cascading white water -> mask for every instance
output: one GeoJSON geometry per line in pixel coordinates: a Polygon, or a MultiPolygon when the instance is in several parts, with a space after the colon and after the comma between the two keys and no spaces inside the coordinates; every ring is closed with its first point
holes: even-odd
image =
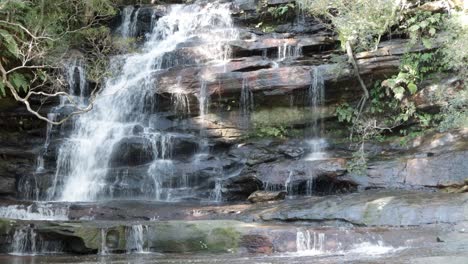
{"type": "MultiPolygon", "coordinates": [[[[86,76],[86,66],[82,59],[78,58],[72,58],[66,66],[66,75],[69,88],[69,94],[72,95],[74,100],[80,105],[85,105],[87,96],[88,92],[88,86],[86,76]]],[[[58,108],[63,107],[67,102],[67,97],[60,97],[61,102],[58,108]]]]}
{"type": "Polygon", "coordinates": [[[13,237],[13,242],[11,246],[11,253],[9,254],[16,255],[31,255],[37,253],[37,234],[34,229],[29,227],[20,228],[15,230],[13,237]]]}
{"type": "Polygon", "coordinates": [[[107,246],[107,229],[103,228],[100,231],[101,234],[100,239],[101,244],[99,248],[99,255],[107,255],[109,252],[109,250],[107,246]]]}
{"type": "Polygon", "coordinates": [[[10,252],[11,255],[28,256],[32,256],[40,254],[46,254],[59,253],[63,251],[63,244],[59,241],[47,241],[41,238],[36,231],[33,226],[26,225],[28,226],[22,226],[16,229],[13,237],[13,241],[11,245],[10,252]]]}
{"type": "Polygon", "coordinates": [[[218,202],[221,202],[222,200],[222,179],[219,178],[215,180],[215,187],[210,196],[211,200],[218,202]]]}
{"type": "Polygon", "coordinates": [[[289,45],[286,43],[278,47],[277,61],[281,61],[293,59],[297,58],[302,56],[302,46],[298,45],[289,45]]]}
{"type": "Polygon", "coordinates": [[[128,253],[145,253],[144,247],[145,239],[145,233],[146,227],[142,225],[133,225],[127,229],[126,249],[128,253]]]}
{"type": "Polygon", "coordinates": [[[130,37],[134,37],[137,29],[137,21],[138,17],[139,9],[135,10],[136,9],[132,6],[126,6],[121,12],[121,16],[122,22],[120,26],[117,30],[117,31],[122,37],[126,38],[130,37]]]}
{"type": "MultiPolygon", "coordinates": [[[[92,111],[79,116],[75,121],[73,133],[61,146],[58,153],[56,173],[48,193],[48,200],[79,201],[88,201],[105,198],[119,198],[108,193],[115,187],[108,181],[109,165],[115,146],[124,139],[134,136],[135,127],[143,127],[145,132],[137,136],[147,140],[155,152],[154,161],[148,171],[147,180],[140,182],[136,189],[151,190],[151,193],[146,192],[138,194],[128,193],[130,197],[141,196],[152,199],[160,199],[161,180],[155,173],[165,168],[166,162],[161,162],[171,157],[163,157],[161,149],[167,147],[165,135],[150,126],[151,112],[154,108],[152,99],[155,91],[154,79],[163,66],[164,55],[175,50],[179,44],[191,39],[199,39],[203,44],[196,52],[203,55],[207,61],[214,63],[224,63],[228,57],[230,50],[226,45],[227,41],[237,38],[237,32],[233,26],[228,5],[212,3],[201,6],[197,5],[171,6],[167,14],[156,22],[151,34],[139,53],[127,55],[113,60],[111,70],[111,77],[107,79],[96,101],[92,111]]],[[[201,115],[206,114],[207,109],[206,102],[209,96],[206,83],[202,82],[200,93],[201,115]]],[[[130,24],[133,18],[128,18],[130,8],[124,10],[124,17],[120,32],[130,24]]]]}
{"type": "Polygon", "coordinates": [[[325,234],[323,233],[310,232],[309,230],[298,230],[296,234],[296,244],[297,252],[309,255],[324,254],[325,252],[324,248],[325,238],[325,234]]]}

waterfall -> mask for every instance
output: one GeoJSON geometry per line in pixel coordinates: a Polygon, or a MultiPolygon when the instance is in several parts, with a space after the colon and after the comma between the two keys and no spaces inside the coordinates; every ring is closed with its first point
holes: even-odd
{"type": "MultiPolygon", "coordinates": [[[[55,121],[60,114],[69,111],[69,109],[76,108],[76,105],[82,106],[87,104],[88,88],[86,77],[86,67],[82,58],[77,56],[69,58],[64,64],[64,68],[63,75],[67,82],[68,86],[68,91],[69,97],[65,96],[59,96],[60,103],[51,109],[47,116],[49,120],[55,121]]],[[[52,124],[48,123],[47,124],[45,139],[44,143],[39,152],[36,158],[36,169],[33,175],[28,177],[22,177],[18,186],[23,198],[33,200],[40,200],[42,196],[41,191],[39,188],[39,174],[46,172],[44,156],[48,153],[50,144],[54,133],[56,129],[52,124]]]]}
{"type": "Polygon", "coordinates": [[[127,236],[126,242],[127,240],[126,248],[128,253],[133,253],[131,252],[140,253],[145,253],[144,246],[145,239],[144,237],[144,233],[146,229],[146,227],[142,225],[134,225],[128,228],[127,227],[127,232],[126,236],[127,236]]]}
{"type": "Polygon", "coordinates": [[[324,246],[325,238],[325,234],[323,233],[318,233],[314,232],[312,233],[308,230],[298,230],[296,234],[296,244],[297,252],[316,255],[317,254],[321,254],[325,253],[324,246]]]}
{"type": "Polygon", "coordinates": [[[130,37],[134,37],[137,31],[137,24],[138,14],[140,9],[138,8],[136,9],[132,6],[126,6],[121,12],[121,16],[122,22],[120,26],[117,30],[117,31],[122,37],[126,38],[130,37]]]}
{"type": "MultiPolygon", "coordinates": [[[[212,3],[203,6],[195,5],[177,5],[171,6],[166,16],[161,17],[155,24],[150,35],[138,53],[124,55],[113,59],[110,69],[110,76],[106,80],[94,103],[94,109],[75,118],[72,133],[59,148],[55,175],[52,186],[48,192],[48,200],[77,201],[91,201],[100,199],[125,197],[136,198],[161,199],[162,176],[154,174],[170,169],[165,160],[170,160],[170,155],[165,155],[163,148],[171,149],[164,141],[165,134],[150,125],[155,107],[154,94],[156,88],[154,84],[158,73],[161,72],[165,54],[175,51],[180,44],[195,38],[206,44],[196,52],[203,55],[207,61],[213,64],[226,62],[230,52],[226,42],[237,38],[237,32],[233,26],[228,5],[212,3]],[[138,142],[154,142],[146,145],[157,152],[144,180],[137,182],[138,186],[123,184],[122,179],[109,178],[119,176],[111,172],[110,168],[114,151],[128,140],[138,142]],[[115,193],[116,189],[131,187],[143,193],[128,192],[127,195],[115,193]],[[138,127],[143,127],[144,133],[136,133],[138,127]]],[[[132,7],[126,7],[122,13],[123,22],[119,29],[122,35],[129,34],[127,29],[136,21],[136,14],[129,15],[132,7]]],[[[207,84],[202,82],[200,93],[200,113],[203,117],[207,111],[207,102],[209,95],[207,84]]],[[[121,167],[121,171],[125,172],[129,168],[121,167]]]]}

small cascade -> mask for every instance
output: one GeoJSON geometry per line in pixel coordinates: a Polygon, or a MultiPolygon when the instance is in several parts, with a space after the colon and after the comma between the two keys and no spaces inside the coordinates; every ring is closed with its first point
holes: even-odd
{"type": "Polygon", "coordinates": [[[206,118],[206,116],[209,112],[210,97],[206,81],[201,79],[201,83],[200,90],[198,97],[199,105],[199,113],[201,126],[200,133],[199,152],[197,155],[196,161],[197,161],[202,157],[206,156],[206,155],[208,151],[208,143],[205,126],[206,118]]]}
{"type": "Polygon", "coordinates": [[[33,228],[28,226],[26,226],[15,230],[13,238],[13,242],[11,246],[12,249],[10,254],[15,255],[34,255],[38,253],[37,246],[37,234],[33,228]]]}
{"type": "Polygon", "coordinates": [[[299,1],[295,4],[297,5],[296,14],[296,21],[294,21],[298,24],[301,23],[305,23],[305,16],[306,8],[303,1],[299,1]]]}
{"type": "Polygon", "coordinates": [[[328,146],[328,142],[323,138],[313,138],[306,141],[306,142],[309,147],[311,152],[307,155],[305,159],[310,161],[317,160],[322,160],[327,158],[327,154],[325,150],[328,146]]]}
{"type": "Polygon", "coordinates": [[[215,187],[212,192],[210,196],[210,199],[213,201],[217,202],[221,202],[223,201],[222,194],[222,179],[218,178],[215,181],[215,187]]]}
{"type": "Polygon", "coordinates": [[[103,228],[101,230],[101,235],[100,239],[101,245],[99,249],[99,255],[105,255],[109,254],[109,251],[107,245],[107,229],[103,228]]]}
{"type": "Polygon", "coordinates": [[[182,88],[181,81],[182,81],[181,76],[177,76],[177,84],[175,87],[171,88],[171,96],[172,110],[176,113],[182,115],[189,115],[191,112],[190,105],[190,101],[188,95],[189,94],[184,93],[183,86],[182,88]]]}
{"type": "Polygon", "coordinates": [[[284,185],[285,186],[285,190],[287,193],[287,195],[293,195],[292,180],[293,175],[293,171],[290,171],[284,185]]]}
{"type": "Polygon", "coordinates": [[[253,93],[250,89],[248,85],[248,79],[244,78],[242,82],[242,86],[240,100],[240,105],[239,105],[241,112],[241,127],[245,128],[246,130],[249,126],[250,122],[250,116],[251,112],[254,110],[254,98],[253,93]]]}
{"type": "Polygon", "coordinates": [[[201,80],[200,90],[198,98],[199,102],[199,112],[200,116],[202,119],[203,120],[206,115],[207,115],[209,111],[210,97],[206,81],[205,80],[201,80]]]}
{"type": "MultiPolygon", "coordinates": [[[[86,77],[86,67],[82,59],[78,58],[72,58],[66,66],[66,74],[69,90],[69,94],[73,96],[73,98],[77,104],[82,106],[86,104],[86,98],[89,92],[86,77]]],[[[68,100],[68,98],[62,96],[60,101],[60,105],[58,108],[64,107],[68,100]]]]}
{"type": "Polygon", "coordinates": [[[298,45],[297,46],[293,45],[289,45],[286,43],[281,46],[278,46],[277,62],[278,61],[282,61],[295,59],[302,56],[302,46],[298,45]]]}
{"type": "Polygon", "coordinates": [[[68,214],[69,210],[68,206],[62,206],[51,204],[36,203],[28,206],[20,205],[12,205],[4,207],[0,207],[0,218],[16,219],[21,220],[68,220],[68,214]]]}
{"type": "Polygon", "coordinates": [[[127,243],[126,247],[127,249],[127,253],[143,253],[147,252],[144,248],[145,238],[146,226],[140,225],[134,225],[128,228],[127,229],[127,235],[126,233],[127,239],[126,238],[127,243]]]}
{"type": "Polygon", "coordinates": [[[29,226],[23,226],[15,230],[12,241],[10,255],[28,256],[32,256],[42,254],[52,254],[61,253],[63,250],[63,246],[60,242],[56,241],[46,241],[39,235],[37,233],[33,226],[27,225],[29,226]]]}
{"type": "Polygon", "coordinates": [[[324,102],[324,98],[325,94],[324,90],[325,86],[324,79],[320,67],[314,67],[311,73],[311,83],[309,87],[308,94],[308,99],[311,110],[314,115],[314,120],[312,126],[312,136],[319,136],[321,132],[323,124],[318,122],[318,121],[322,114],[320,107],[324,102]]]}
{"type": "Polygon", "coordinates": [[[308,97],[309,105],[311,109],[313,116],[313,121],[311,125],[309,139],[306,141],[310,148],[311,152],[306,158],[306,160],[317,160],[324,159],[328,156],[325,150],[327,146],[327,141],[322,137],[323,131],[323,122],[322,120],[323,112],[321,108],[324,102],[324,91],[325,85],[323,76],[320,67],[315,67],[311,72],[311,77],[312,81],[308,91],[308,97]]]}
{"type": "Polygon", "coordinates": [[[137,21],[139,10],[138,8],[135,10],[134,6],[127,6],[122,10],[121,15],[122,22],[121,25],[117,30],[117,31],[120,35],[121,36],[125,38],[134,37],[137,31],[137,21]]]}
{"type": "Polygon", "coordinates": [[[325,234],[323,233],[310,232],[309,230],[298,230],[296,234],[296,244],[297,252],[300,253],[304,253],[314,255],[323,254],[325,253],[324,246],[325,238],[325,234]]]}
{"type": "MultiPolygon", "coordinates": [[[[44,170],[44,156],[47,152],[48,148],[50,144],[50,140],[53,126],[51,123],[47,123],[46,134],[46,138],[43,146],[37,158],[36,174],[37,173],[42,173],[44,170]]],[[[47,117],[49,118],[49,120],[55,121],[56,117],[56,113],[49,113],[47,117]]]]}

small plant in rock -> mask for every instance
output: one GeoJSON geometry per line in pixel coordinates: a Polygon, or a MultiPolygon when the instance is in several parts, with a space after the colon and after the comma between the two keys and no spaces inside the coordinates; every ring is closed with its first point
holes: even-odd
{"type": "Polygon", "coordinates": [[[267,11],[273,18],[280,20],[286,20],[290,18],[295,15],[295,13],[296,7],[294,3],[286,3],[288,4],[284,4],[277,6],[269,7],[267,11]]]}

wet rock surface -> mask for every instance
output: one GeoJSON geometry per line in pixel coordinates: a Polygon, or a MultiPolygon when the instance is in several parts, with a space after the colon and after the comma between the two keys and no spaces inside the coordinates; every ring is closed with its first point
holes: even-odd
{"type": "Polygon", "coordinates": [[[261,191],[256,191],[249,196],[248,199],[251,203],[265,202],[272,201],[281,200],[285,199],[287,193],[284,191],[275,192],[261,191]]]}

